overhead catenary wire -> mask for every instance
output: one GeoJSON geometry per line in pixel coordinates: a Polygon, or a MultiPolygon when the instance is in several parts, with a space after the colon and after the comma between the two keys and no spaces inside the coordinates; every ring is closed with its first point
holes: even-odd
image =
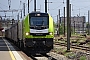
{"type": "MultiPolygon", "coordinates": [[[[21,11],[23,9],[20,9],[22,3],[25,3],[26,5],[25,9],[26,7],[27,9],[27,3],[25,2],[26,0],[23,2],[20,0],[20,4],[18,10],[18,12],[13,13],[13,18],[17,17],[17,16],[21,11]]],[[[9,7],[4,4],[0,3],[2,5],[8,8],[9,7]]],[[[8,2],[9,6],[10,5],[12,4],[8,2]]],[[[5,9],[3,9],[0,7],[3,11],[5,9]]],[[[30,0],[29,4],[31,1],[33,0],[30,0]]],[[[5,11],[4,13],[6,14],[5,11]]],[[[8,1],[9,1],[10,0],[8,0],[8,1]]],[[[10,1],[11,3],[11,0],[10,1]]]]}
{"type": "MultiPolygon", "coordinates": [[[[80,8],[80,14],[82,12],[83,15],[85,12],[83,13],[82,11],[84,9],[86,10],[87,8],[89,8],[90,5],[89,4],[87,6],[86,5],[82,7],[78,8],[79,6],[76,7],[76,5],[74,3],[78,4],[78,3],[86,3],[89,2],[90,0],[85,0],[85,1],[81,0],[78,1],[78,0],[70,0],[70,1],[73,4],[73,12],[76,12],[75,14],[73,13],[74,15],[76,14],[77,15],[79,11],[80,8]],[[74,7],[75,7],[75,8],[74,7]],[[78,11],[78,12],[77,12],[78,11]]],[[[55,7],[52,8],[52,9],[49,8],[50,9],[49,12],[54,11],[60,8],[62,10],[63,8],[62,6],[65,6],[66,1],[65,0],[61,0],[62,1],[58,0],[58,1],[55,1],[54,0],[50,2],[54,2],[52,4],[55,4],[55,7]],[[59,5],[62,5],[62,6],[58,6],[58,3],[59,5]],[[63,2],[64,1],[64,4],[62,4],[63,2]],[[56,4],[57,4],[57,5],[56,4]]],[[[23,3],[25,3],[26,6],[24,7],[27,8],[27,0],[19,0],[19,1],[22,1],[21,5],[23,3]]],[[[4,6],[5,4],[2,4],[1,1],[0,4],[4,6]]],[[[16,14],[14,16],[21,12],[20,11],[18,13],[13,13],[16,14]]],[[[30,3],[32,0],[30,0],[30,3]]],[[[61,15],[64,13],[61,13],[61,15]]],[[[8,7],[7,5],[6,7],[8,7]]],[[[53,13],[52,13],[53,14],[53,13]]]]}
{"type": "Polygon", "coordinates": [[[0,4],[6,7],[9,7],[1,3],[0,4]]]}
{"type": "MultiPolygon", "coordinates": [[[[74,0],[69,1],[72,2],[76,0],[74,0]]],[[[60,4],[57,8],[56,6],[56,10],[59,6],[60,8],[60,4]]],[[[55,10],[55,8],[54,8],[50,10],[55,10]]],[[[55,3],[54,1],[53,3],[55,3]]],[[[58,1],[57,3],[59,3],[58,1]]],[[[77,10],[79,10],[78,8],[77,10]]],[[[64,1],[64,3],[65,3],[65,2],[64,1]]],[[[61,5],[62,5],[62,4],[61,3],[61,5]]],[[[80,7],[80,9],[81,9],[81,8],[80,7]]]]}
{"type": "MultiPolygon", "coordinates": [[[[6,14],[5,11],[4,14],[6,14]]],[[[0,8],[3,10],[1,7],[0,8]]]]}
{"type": "MultiPolygon", "coordinates": [[[[28,3],[25,3],[26,6],[25,6],[25,10],[27,8],[28,3]]],[[[22,11],[20,11],[17,14],[14,18],[17,17],[17,15],[22,11]]],[[[29,3],[31,3],[33,0],[30,0],[29,3]]],[[[26,0],[24,2],[21,1],[21,2],[24,3],[26,0]]],[[[20,9],[19,9],[20,10],[20,9]]]]}
{"type": "MultiPolygon", "coordinates": [[[[87,14],[85,14],[85,10],[84,13],[82,11],[83,11],[83,9],[86,9],[89,8],[89,5],[83,7],[81,7],[77,9],[73,9],[74,11],[72,12],[73,15],[81,14],[81,17],[82,15],[87,15],[87,14]],[[77,13],[74,14],[73,12],[79,11],[77,13]],[[82,12],[82,13],[81,12],[82,12]]],[[[81,1],[79,2],[78,1],[76,2],[76,0],[71,0],[70,2],[71,2],[71,4],[73,4],[74,6],[73,7],[75,7],[75,4],[73,4],[75,2],[75,3],[83,3],[84,1],[81,1]],[[73,2],[73,3],[72,2],[73,2]]],[[[50,9],[50,12],[60,8],[61,6],[52,9],[48,8],[50,9]]],[[[87,2],[90,2],[89,0],[87,0],[85,1],[87,3],[87,2]]],[[[56,2],[55,3],[53,2],[54,5],[56,2]]],[[[61,16],[63,13],[61,13],[61,16]]],[[[58,4],[59,1],[57,3],[58,4]]],[[[66,1],[64,1],[66,3],[66,1]]],[[[64,4],[62,4],[63,6],[64,4]]],[[[76,8],[80,6],[78,6],[76,8]]],[[[62,7],[61,10],[62,10],[62,7]]],[[[86,13],[87,13],[87,10],[86,13]]],[[[57,6],[57,5],[56,5],[57,6]]],[[[52,13],[53,14],[53,13],[52,13]]],[[[56,15],[57,15],[57,14],[56,15]]]]}

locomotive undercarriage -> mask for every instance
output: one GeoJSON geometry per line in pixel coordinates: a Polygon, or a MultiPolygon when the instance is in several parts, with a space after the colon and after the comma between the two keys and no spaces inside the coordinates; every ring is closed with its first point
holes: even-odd
{"type": "Polygon", "coordinates": [[[25,45],[27,48],[29,52],[30,50],[30,53],[46,53],[50,51],[52,48],[53,50],[53,39],[51,38],[33,38],[35,39],[29,38],[31,39],[25,39],[25,45]]]}

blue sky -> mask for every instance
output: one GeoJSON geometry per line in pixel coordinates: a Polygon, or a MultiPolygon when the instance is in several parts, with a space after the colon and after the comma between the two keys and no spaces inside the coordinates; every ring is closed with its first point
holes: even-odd
{"type": "MultiPolygon", "coordinates": [[[[70,0],[70,2],[72,6],[71,10],[72,8],[71,12],[72,10],[71,14],[72,12],[72,16],[77,16],[78,15],[82,16],[86,16],[86,19],[88,22],[87,18],[88,14],[88,10],[90,10],[90,0],[70,0]]],[[[49,9],[48,13],[51,14],[55,22],[57,18],[58,17],[56,17],[58,13],[58,9],[60,9],[61,12],[60,15],[63,16],[63,7],[65,6],[66,8],[66,0],[46,0],[49,2],[48,6],[49,4],[48,9],[49,9]],[[50,3],[51,2],[53,3],[50,3]]],[[[26,5],[26,15],[27,13],[27,2],[28,0],[15,0],[11,0],[11,8],[10,9],[22,9],[23,7],[23,3],[25,3],[26,5]],[[21,5],[20,2],[20,1],[21,1],[21,5]]],[[[8,10],[9,8],[8,7],[8,0],[0,0],[0,10],[8,10]]],[[[44,12],[44,4],[45,0],[37,0],[37,10],[43,12],[44,12]]],[[[34,9],[34,3],[33,5],[34,1],[35,0],[30,0],[30,9],[29,7],[30,11],[28,12],[32,12],[34,9]]],[[[16,19],[18,13],[20,13],[20,11],[16,12],[13,13],[13,14],[9,12],[6,13],[7,16],[12,15],[15,17],[12,17],[16,19]]],[[[4,12],[0,12],[1,17],[2,15],[6,15],[5,14],[4,12]]]]}

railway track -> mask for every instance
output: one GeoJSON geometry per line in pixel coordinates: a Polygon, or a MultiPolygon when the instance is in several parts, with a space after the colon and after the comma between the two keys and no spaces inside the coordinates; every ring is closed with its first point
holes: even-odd
{"type": "Polygon", "coordinates": [[[32,60],[58,60],[54,58],[53,57],[46,54],[37,54],[35,55],[29,55],[30,58],[32,58],[32,60]]]}
{"type": "MultiPolygon", "coordinates": [[[[71,50],[71,54],[67,56],[68,59],[79,60],[80,60],[80,58],[84,56],[86,60],[90,60],[90,47],[83,44],[81,45],[72,44],[70,45],[72,52],[71,50]],[[74,55],[71,55],[72,54],[74,55]]],[[[64,43],[59,44],[61,43],[59,42],[58,42],[54,44],[56,47],[56,49],[59,49],[59,46],[62,46],[64,48],[65,47],[66,49],[67,45],[64,43]]],[[[62,52],[60,53],[59,54],[63,53],[61,54],[65,54],[62,52]]],[[[57,52],[57,51],[53,51],[56,52],[57,52]]],[[[60,51],[58,51],[58,52],[59,52],[60,51]]]]}
{"type": "Polygon", "coordinates": [[[23,51],[24,53],[33,60],[58,60],[54,58],[53,57],[46,54],[31,54],[28,52],[24,50],[23,51]]]}
{"type": "MultiPolygon", "coordinates": [[[[71,44],[70,47],[73,48],[82,50],[89,51],[90,51],[90,47],[83,45],[81,45],[71,44]]],[[[56,42],[55,45],[58,45],[67,47],[68,46],[64,43],[62,43],[56,42]]]]}

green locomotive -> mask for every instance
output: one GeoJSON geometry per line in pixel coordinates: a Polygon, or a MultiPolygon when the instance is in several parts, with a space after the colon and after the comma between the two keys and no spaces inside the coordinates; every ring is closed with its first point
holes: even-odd
{"type": "Polygon", "coordinates": [[[52,48],[53,50],[53,45],[54,31],[54,23],[53,18],[49,15],[51,14],[46,13],[36,12],[31,12],[33,13],[29,13],[28,16],[27,14],[23,20],[15,24],[14,23],[13,29],[7,29],[6,32],[6,38],[9,38],[9,39],[14,41],[18,46],[24,49],[26,49],[31,53],[46,53],[50,51],[52,48]],[[12,35],[10,39],[10,37],[8,37],[8,33],[12,35]],[[17,33],[12,33],[15,31],[17,33]],[[16,38],[11,38],[13,37],[14,37],[16,38]],[[8,31],[9,30],[11,31],[8,31]]]}

